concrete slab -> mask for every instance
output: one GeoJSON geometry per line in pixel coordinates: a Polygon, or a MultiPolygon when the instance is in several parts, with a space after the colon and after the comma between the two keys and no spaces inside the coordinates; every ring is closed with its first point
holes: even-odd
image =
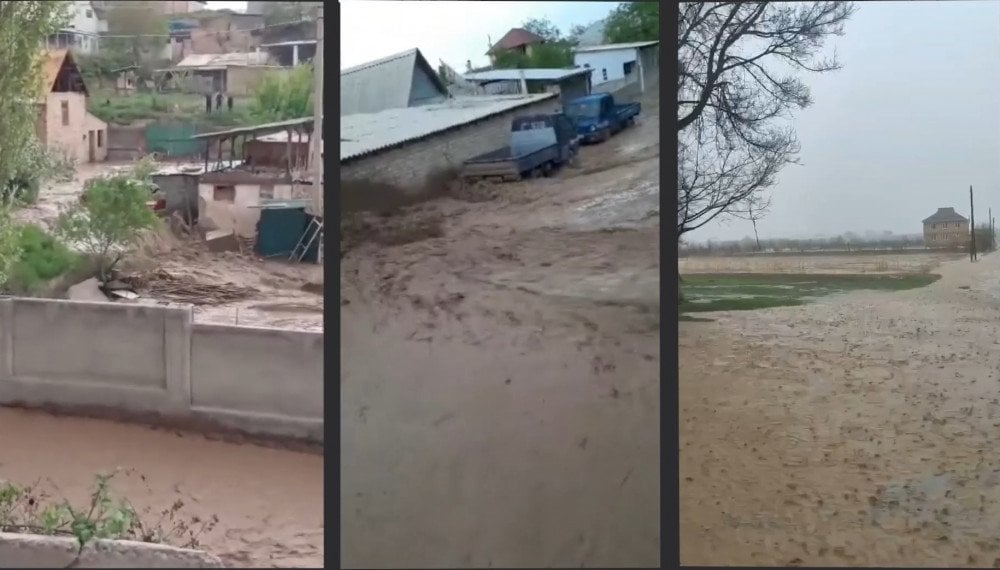
{"type": "Polygon", "coordinates": [[[63,568],[71,566],[82,568],[224,568],[220,559],[202,551],[176,548],[164,545],[129,541],[99,540],[88,543],[81,553],[74,537],[0,533],[0,566],[17,568],[63,568]]]}

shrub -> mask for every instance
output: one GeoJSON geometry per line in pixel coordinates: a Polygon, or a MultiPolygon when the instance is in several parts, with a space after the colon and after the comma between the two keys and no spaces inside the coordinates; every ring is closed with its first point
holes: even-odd
{"type": "Polygon", "coordinates": [[[13,292],[22,294],[33,292],[46,283],[78,267],[81,258],[54,237],[35,225],[23,225],[18,228],[18,246],[21,254],[10,270],[10,275],[5,288],[13,292]]]}

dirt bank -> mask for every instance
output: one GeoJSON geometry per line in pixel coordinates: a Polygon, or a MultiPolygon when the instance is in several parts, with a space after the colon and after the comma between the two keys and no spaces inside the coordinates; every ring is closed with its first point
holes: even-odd
{"type": "Polygon", "coordinates": [[[586,147],[581,169],[567,169],[555,177],[493,187],[463,199],[436,199],[394,216],[372,218],[370,229],[378,239],[360,242],[341,259],[342,564],[349,567],[655,566],[659,564],[658,343],[658,146],[655,112],[634,130],[624,132],[603,148],[586,147]],[[393,240],[416,227],[434,227],[434,231],[393,240]]]}
{"type": "Polygon", "coordinates": [[[97,473],[135,469],[135,475],[117,475],[111,484],[116,496],[128,498],[140,512],[148,509],[157,514],[179,500],[185,503],[179,514],[189,519],[193,516],[206,520],[216,514],[220,523],[201,537],[202,548],[220,557],[231,567],[320,567],[323,563],[323,456],[209,440],[200,435],[90,419],[55,416],[41,412],[0,407],[0,479],[26,484],[41,480],[45,488],[78,504],[86,503],[97,473]]]}
{"type": "Polygon", "coordinates": [[[707,314],[715,322],[680,324],[680,394],[681,562],[686,565],[727,565],[992,566],[1000,559],[1000,460],[990,449],[1000,421],[997,398],[1000,360],[1000,256],[994,254],[973,265],[963,259],[940,265],[941,280],[925,288],[902,292],[857,292],[829,297],[803,307],[707,314]]]}

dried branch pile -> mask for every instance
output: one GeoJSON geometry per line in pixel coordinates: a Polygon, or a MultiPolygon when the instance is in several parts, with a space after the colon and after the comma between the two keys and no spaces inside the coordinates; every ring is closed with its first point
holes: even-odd
{"type": "Polygon", "coordinates": [[[125,283],[140,291],[157,298],[196,305],[213,305],[250,298],[259,291],[251,287],[240,286],[232,283],[213,284],[196,281],[190,277],[171,274],[162,269],[133,275],[120,279],[125,283]]]}

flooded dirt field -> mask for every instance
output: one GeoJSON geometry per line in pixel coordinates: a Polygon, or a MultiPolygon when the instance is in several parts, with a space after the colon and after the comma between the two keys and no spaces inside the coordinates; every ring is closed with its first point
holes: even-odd
{"type": "MultiPolygon", "coordinates": [[[[38,411],[0,407],[0,479],[26,485],[38,482],[54,499],[65,498],[77,505],[86,504],[93,489],[95,474],[112,472],[117,468],[136,471],[130,475],[123,473],[112,478],[111,489],[117,498],[128,498],[141,514],[147,509],[156,515],[179,500],[183,502],[178,518],[207,520],[214,515],[218,517],[218,526],[200,536],[201,548],[218,556],[230,567],[322,567],[324,560],[323,455],[209,440],[198,434],[75,417],[59,417],[38,411]]],[[[148,523],[159,518],[152,515],[143,518],[148,523]]]]}
{"type": "Polygon", "coordinates": [[[659,564],[658,342],[658,115],[655,111],[605,145],[585,146],[580,168],[564,170],[554,177],[487,188],[479,199],[437,199],[377,221],[384,243],[361,242],[346,253],[341,263],[342,564],[375,568],[565,566],[654,566],[659,564]],[[385,245],[387,228],[422,227],[427,219],[435,221],[425,238],[385,245]],[[626,147],[645,149],[645,156],[620,153],[626,147]]]}
{"type": "Polygon", "coordinates": [[[679,259],[678,265],[681,275],[696,273],[813,273],[836,274],[865,273],[898,273],[925,272],[946,261],[964,258],[966,254],[956,253],[944,253],[922,252],[901,254],[896,253],[797,255],[721,256],[692,256],[679,259]]]}
{"type": "Polygon", "coordinates": [[[945,262],[933,270],[943,277],[927,287],[902,292],[854,292],[826,297],[804,306],[728,313],[704,313],[712,322],[680,322],[680,433],[681,563],[696,565],[915,566],[994,566],[1000,563],[1000,458],[991,443],[1000,425],[1000,255],[992,254],[973,264],[964,259],[945,262]]]}

